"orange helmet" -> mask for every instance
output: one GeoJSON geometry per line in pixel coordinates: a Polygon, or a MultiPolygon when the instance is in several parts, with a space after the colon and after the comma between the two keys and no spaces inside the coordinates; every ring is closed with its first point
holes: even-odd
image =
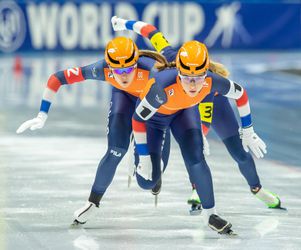
{"type": "Polygon", "coordinates": [[[191,41],[184,43],[181,48],[180,48],[176,57],[176,67],[182,74],[189,75],[200,75],[205,73],[209,68],[209,58],[208,51],[205,45],[204,44],[197,41],[191,41]]]}
{"type": "Polygon", "coordinates": [[[130,38],[122,37],[117,37],[108,42],[108,43],[105,50],[105,60],[108,65],[113,68],[125,68],[133,65],[138,62],[139,54],[138,49],[136,45],[130,38]]]}

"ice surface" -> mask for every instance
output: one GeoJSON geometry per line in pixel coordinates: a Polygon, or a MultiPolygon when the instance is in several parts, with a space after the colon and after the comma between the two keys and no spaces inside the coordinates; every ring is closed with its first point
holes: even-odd
{"type": "Polygon", "coordinates": [[[212,171],[214,182],[217,208],[220,214],[230,221],[239,236],[234,238],[218,235],[203,226],[200,216],[190,216],[186,202],[190,192],[188,177],[178,147],[174,141],[169,166],[163,177],[163,188],[159,198],[159,206],[154,208],[154,197],[147,191],[139,189],[134,179],[129,190],[127,186],[127,167],[123,161],[118,168],[114,180],[103,199],[97,216],[80,229],[69,229],[73,212],[84,204],[89,194],[90,189],[99,160],[106,149],[106,138],[70,138],[57,137],[47,138],[43,137],[7,136],[0,139],[1,152],[1,181],[0,186],[1,216],[0,249],[134,249],[301,249],[301,195],[301,169],[265,160],[257,160],[257,167],[263,186],[280,195],[287,211],[268,209],[250,193],[245,181],[221,144],[210,140],[212,155],[207,158],[212,171]]]}

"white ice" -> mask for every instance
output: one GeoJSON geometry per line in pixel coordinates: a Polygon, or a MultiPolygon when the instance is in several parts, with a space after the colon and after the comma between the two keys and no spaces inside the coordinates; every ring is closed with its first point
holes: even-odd
{"type": "Polygon", "coordinates": [[[268,209],[249,192],[249,188],[232,160],[228,155],[223,145],[213,140],[209,140],[212,154],[207,158],[212,171],[214,182],[217,208],[220,214],[233,224],[233,229],[238,233],[238,237],[221,236],[203,226],[201,216],[190,216],[186,202],[190,192],[188,177],[178,147],[174,141],[168,169],[163,177],[163,188],[159,198],[159,206],[154,208],[154,197],[147,191],[139,189],[134,179],[129,190],[127,186],[127,167],[123,161],[117,171],[113,182],[102,200],[97,216],[80,229],[70,229],[73,211],[82,206],[88,197],[98,163],[106,147],[106,138],[47,137],[7,136],[0,139],[1,165],[0,199],[1,203],[0,224],[0,249],[79,249],[83,250],[94,249],[260,249],[301,249],[301,193],[301,169],[266,160],[256,160],[259,174],[264,187],[278,194],[288,211],[268,209]]]}

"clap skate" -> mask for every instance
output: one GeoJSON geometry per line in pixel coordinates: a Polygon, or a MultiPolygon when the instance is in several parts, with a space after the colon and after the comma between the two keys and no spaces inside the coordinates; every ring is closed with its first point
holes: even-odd
{"type": "Polygon", "coordinates": [[[282,207],[281,206],[281,202],[279,197],[275,194],[266,189],[262,188],[258,189],[251,189],[251,192],[260,200],[265,203],[268,208],[276,209],[280,209],[287,210],[286,208],[282,207]]]}
{"type": "Polygon", "coordinates": [[[151,190],[151,192],[155,197],[155,205],[157,208],[158,200],[158,196],[161,190],[162,182],[161,176],[160,178],[155,186],[155,188],[154,186],[151,190]]]}
{"type": "Polygon", "coordinates": [[[191,207],[189,211],[190,213],[190,215],[197,215],[201,214],[202,210],[201,202],[199,197],[196,191],[197,190],[193,188],[192,193],[192,194],[188,200],[187,199],[187,203],[191,205],[191,207]]]}
{"type": "Polygon", "coordinates": [[[94,203],[87,201],[85,205],[81,208],[75,211],[74,214],[74,220],[72,224],[71,223],[71,227],[76,227],[76,226],[85,224],[92,216],[93,218],[93,214],[95,214],[96,210],[96,208],[98,208],[94,203]]]}
{"type": "Polygon", "coordinates": [[[211,229],[219,233],[219,234],[234,235],[238,235],[234,233],[231,228],[232,226],[232,224],[223,219],[219,216],[215,214],[211,214],[209,218],[208,225],[211,229]]]}

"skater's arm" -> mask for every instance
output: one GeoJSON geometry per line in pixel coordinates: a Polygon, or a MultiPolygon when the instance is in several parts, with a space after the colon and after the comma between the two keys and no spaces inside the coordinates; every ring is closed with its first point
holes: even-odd
{"type": "Polygon", "coordinates": [[[211,74],[213,75],[212,86],[212,91],[216,91],[221,94],[229,98],[235,99],[237,104],[238,112],[240,116],[242,128],[240,130],[240,134],[242,141],[243,146],[246,152],[249,152],[249,148],[257,158],[263,158],[265,153],[267,153],[266,149],[266,145],[261,139],[254,131],[252,122],[251,115],[250,107],[247,93],[245,89],[240,85],[236,83],[231,80],[224,78],[215,74],[211,74]]]}
{"type": "Polygon", "coordinates": [[[78,67],[72,68],[57,72],[51,75],[48,80],[45,88],[43,94],[38,115],[34,118],[26,121],[22,123],[16,132],[21,133],[29,128],[32,130],[39,129],[43,127],[48,117],[48,113],[51,105],[54,99],[56,94],[62,85],[67,85],[72,84],[83,81],[87,79],[103,80],[105,79],[104,74],[104,67],[105,65],[104,60],[97,62],[93,64],[82,67],[78,67]]]}
{"type": "Polygon", "coordinates": [[[59,71],[51,75],[48,80],[46,87],[44,91],[40,107],[40,112],[48,113],[52,102],[54,98],[60,87],[64,85],[68,85],[81,82],[88,79],[100,80],[104,80],[104,64],[105,66],[103,59],[93,64],[81,67],[77,67],[59,71]]]}
{"type": "Polygon", "coordinates": [[[142,177],[147,180],[152,180],[152,164],[148,146],[147,141],[147,133],[146,122],[137,120],[137,117],[134,116],[132,119],[132,124],[133,132],[135,143],[135,148],[137,153],[139,157],[139,162],[137,168],[137,174],[138,174],[142,177]]]}
{"type": "Polygon", "coordinates": [[[212,87],[211,92],[217,92],[222,95],[223,95],[228,98],[234,99],[236,102],[238,110],[239,115],[241,120],[241,124],[243,128],[247,128],[252,126],[252,123],[250,107],[246,90],[240,85],[237,83],[231,80],[218,75],[213,73],[209,73],[212,78],[212,87]]]}
{"type": "Polygon", "coordinates": [[[149,39],[150,42],[156,51],[163,54],[167,60],[167,61],[171,62],[174,61],[177,53],[177,50],[175,50],[161,32],[154,26],[150,24],[146,23],[142,21],[128,20],[120,18],[119,18],[115,16],[111,19],[112,26],[115,31],[131,30],[140,35],[144,37],[149,39]]]}

